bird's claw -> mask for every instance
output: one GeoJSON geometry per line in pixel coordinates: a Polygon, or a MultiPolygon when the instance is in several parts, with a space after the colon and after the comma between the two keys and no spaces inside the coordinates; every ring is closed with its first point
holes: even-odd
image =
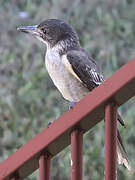
{"type": "Polygon", "coordinates": [[[72,109],[77,102],[72,102],[69,106],[69,110],[72,109]]]}
{"type": "Polygon", "coordinates": [[[51,120],[47,125],[48,128],[53,122],[51,120]]]}

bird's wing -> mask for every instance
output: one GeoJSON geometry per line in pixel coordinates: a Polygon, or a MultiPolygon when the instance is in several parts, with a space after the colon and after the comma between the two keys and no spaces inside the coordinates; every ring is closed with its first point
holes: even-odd
{"type": "Polygon", "coordinates": [[[103,82],[104,80],[103,76],[100,71],[97,65],[93,59],[88,57],[88,55],[82,50],[76,51],[78,50],[70,50],[72,51],[68,51],[67,54],[62,56],[62,62],[70,73],[81,82],[83,83],[85,87],[87,87],[90,91],[92,90],[103,82]]]}
{"type": "MultiPolygon", "coordinates": [[[[75,50],[71,50],[73,51],[68,51],[67,54],[62,56],[62,62],[65,66],[68,71],[77,79],[86,87],[91,91],[92,90],[99,85],[104,81],[104,78],[99,69],[95,61],[91,58],[89,58],[87,54],[82,50],[79,51],[75,50]]],[[[120,122],[122,126],[125,126],[124,122],[118,113],[118,121],[120,122]]]]}
{"type": "MultiPolygon", "coordinates": [[[[75,50],[71,50],[73,51],[68,51],[67,54],[62,56],[62,62],[65,66],[68,71],[77,79],[86,87],[91,91],[92,90],[96,87],[100,85],[104,80],[104,78],[99,69],[96,63],[93,59],[88,57],[88,55],[82,50],[79,51],[75,50]]],[[[122,126],[125,126],[123,119],[121,118],[119,114],[118,115],[118,121],[120,122],[122,126]]]]}

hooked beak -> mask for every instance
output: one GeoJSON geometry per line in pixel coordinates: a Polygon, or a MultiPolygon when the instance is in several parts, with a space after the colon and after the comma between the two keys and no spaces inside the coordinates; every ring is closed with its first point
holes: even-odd
{"type": "Polygon", "coordinates": [[[33,25],[31,26],[21,26],[17,28],[17,30],[25,33],[30,33],[30,34],[39,36],[40,34],[40,33],[37,27],[39,26],[37,25],[33,25]]]}
{"type": "Polygon", "coordinates": [[[38,25],[33,25],[31,26],[21,26],[17,28],[17,30],[25,33],[28,33],[34,36],[39,40],[45,44],[46,44],[45,38],[43,38],[43,33],[38,27],[38,25]]]}

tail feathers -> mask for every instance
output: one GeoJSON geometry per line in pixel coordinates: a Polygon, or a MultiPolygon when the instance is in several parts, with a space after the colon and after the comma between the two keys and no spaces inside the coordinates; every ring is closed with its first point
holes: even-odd
{"type": "Polygon", "coordinates": [[[123,127],[126,127],[124,122],[119,113],[117,114],[117,118],[120,123],[123,127]]]}
{"type": "Polygon", "coordinates": [[[117,133],[117,152],[118,164],[123,164],[130,172],[131,169],[128,158],[126,151],[123,145],[121,137],[119,133],[119,130],[117,133]]]}

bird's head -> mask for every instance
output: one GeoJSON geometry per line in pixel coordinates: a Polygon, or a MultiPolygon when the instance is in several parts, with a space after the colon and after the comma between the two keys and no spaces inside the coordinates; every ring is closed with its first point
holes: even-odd
{"type": "Polygon", "coordinates": [[[76,33],[68,24],[61,20],[57,19],[49,19],[40,23],[39,25],[27,26],[18,27],[17,30],[34,35],[35,37],[44,43],[48,46],[52,47],[59,43],[60,42],[66,40],[71,40],[71,41],[79,44],[79,42],[78,37],[76,33]]]}

